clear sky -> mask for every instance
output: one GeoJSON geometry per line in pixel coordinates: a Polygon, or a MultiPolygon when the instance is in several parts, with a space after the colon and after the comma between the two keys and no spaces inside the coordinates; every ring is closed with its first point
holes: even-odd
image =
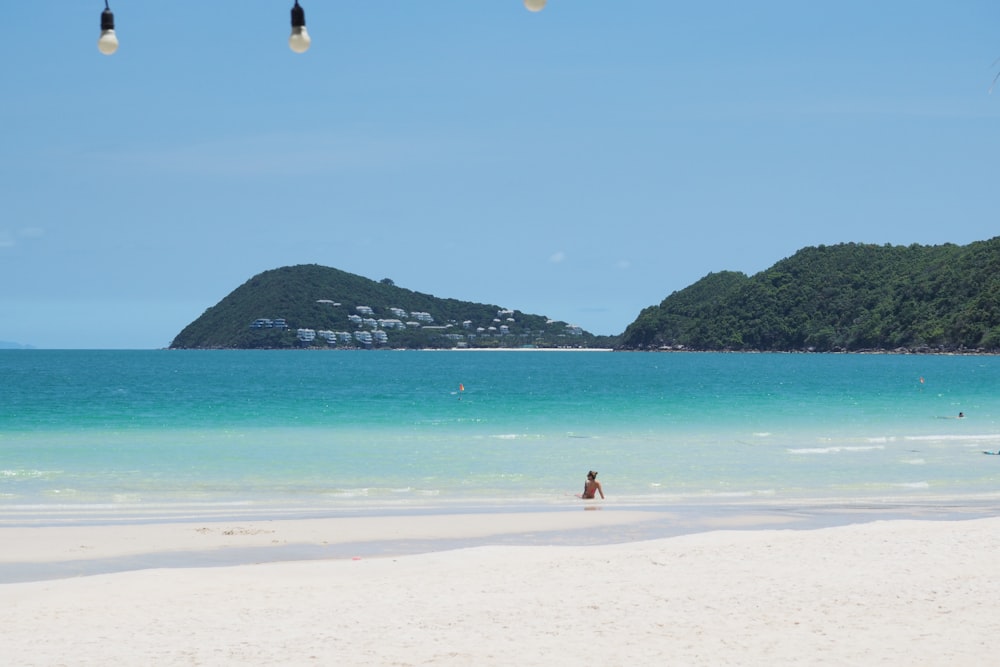
{"type": "Polygon", "coordinates": [[[994,0],[849,0],[833,3],[789,1],[551,0],[542,12],[528,13],[520,0],[302,0],[313,48],[300,56],[288,50],[290,0],[183,1],[112,0],[120,49],[110,58],[97,51],[102,0],[4,3],[5,36],[0,42],[0,339],[43,348],[155,348],[167,346],[182,328],[258,272],[312,262],[441,297],[490,303],[565,320],[598,334],[620,334],[641,310],[716,270],[756,273],[805,246],[851,242],[902,244],[967,243],[1000,235],[1000,91],[987,92],[1000,67],[1000,4],[994,0]]]}

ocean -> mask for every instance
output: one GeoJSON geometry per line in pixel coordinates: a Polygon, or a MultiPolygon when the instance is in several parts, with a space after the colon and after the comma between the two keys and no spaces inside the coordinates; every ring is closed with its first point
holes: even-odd
{"type": "Polygon", "coordinates": [[[166,521],[197,517],[298,517],[372,513],[536,510],[577,507],[587,470],[597,470],[607,496],[600,507],[665,509],[725,507],[803,509],[889,508],[903,513],[938,508],[991,512],[1000,498],[1000,456],[983,455],[1000,447],[1000,358],[989,356],[672,353],[627,353],[598,351],[92,351],[0,350],[0,525],[54,525],[74,521],[166,521]]]}

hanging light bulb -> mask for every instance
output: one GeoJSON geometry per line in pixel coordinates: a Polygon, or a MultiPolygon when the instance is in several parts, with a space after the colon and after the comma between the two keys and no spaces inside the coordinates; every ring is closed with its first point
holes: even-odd
{"type": "Polygon", "coordinates": [[[108,0],[105,0],[105,10],[102,11],[101,18],[101,33],[98,42],[98,50],[105,55],[111,55],[115,53],[118,48],[119,44],[114,28],[114,15],[110,10],[108,4],[108,0]]]}
{"type": "Polygon", "coordinates": [[[524,0],[524,5],[527,10],[533,12],[538,12],[545,8],[548,0],[524,0]]]}
{"type": "Polygon", "coordinates": [[[289,40],[289,46],[292,51],[296,53],[304,53],[310,46],[311,40],[306,29],[304,11],[300,6],[298,0],[295,0],[295,4],[291,11],[291,23],[292,31],[289,40]]]}

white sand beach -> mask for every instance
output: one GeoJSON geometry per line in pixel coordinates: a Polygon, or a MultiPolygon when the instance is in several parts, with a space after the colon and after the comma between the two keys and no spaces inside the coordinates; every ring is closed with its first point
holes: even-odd
{"type": "MultiPolygon", "coordinates": [[[[3,664],[12,665],[706,665],[994,665],[998,659],[991,644],[1000,624],[1000,584],[993,573],[1000,540],[1000,518],[953,521],[885,521],[811,530],[779,529],[723,530],[655,540],[603,546],[483,546],[406,556],[358,557],[214,567],[157,568],[0,585],[3,664]]],[[[583,529],[598,522],[642,521],[628,512],[566,512],[557,514],[396,517],[263,522],[0,529],[0,566],[188,550],[264,546],[284,541],[323,542],[502,534],[512,530],[583,529]]]]}

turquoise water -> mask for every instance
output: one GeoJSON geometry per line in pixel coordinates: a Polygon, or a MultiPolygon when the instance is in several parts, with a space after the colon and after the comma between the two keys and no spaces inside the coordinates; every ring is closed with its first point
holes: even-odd
{"type": "Polygon", "coordinates": [[[15,351],[0,351],[0,519],[7,522],[78,517],[178,517],[188,513],[250,514],[406,510],[434,511],[470,507],[556,507],[574,503],[588,469],[598,470],[611,506],[663,507],[720,503],[790,507],[852,503],[991,505],[1000,499],[1000,458],[981,454],[1000,447],[1000,358],[982,356],[811,355],[581,352],[255,351],[15,351]]]}

